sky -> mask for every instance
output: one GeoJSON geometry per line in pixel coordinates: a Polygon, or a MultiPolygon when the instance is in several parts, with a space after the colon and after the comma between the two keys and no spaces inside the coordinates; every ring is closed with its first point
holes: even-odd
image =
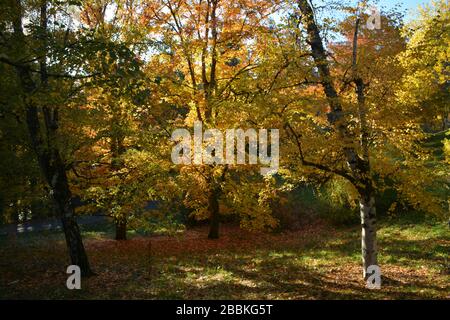
{"type": "Polygon", "coordinates": [[[379,4],[382,8],[383,7],[391,8],[398,4],[401,4],[401,8],[407,10],[406,20],[407,19],[408,20],[414,17],[414,13],[416,12],[419,5],[427,4],[431,2],[431,0],[379,0],[379,4]]]}
{"type": "MultiPolygon", "coordinates": [[[[374,6],[382,13],[395,8],[397,13],[398,12],[404,13],[404,22],[408,23],[410,21],[418,17],[418,7],[429,4],[434,0],[370,0],[364,12],[369,13],[369,8],[374,6]]],[[[334,3],[342,5],[348,5],[356,8],[358,4],[362,2],[361,0],[309,0],[316,8],[320,8],[318,17],[321,19],[326,18],[339,19],[344,17],[344,12],[339,10],[328,9],[328,5],[334,3]]]]}
{"type": "Polygon", "coordinates": [[[382,5],[391,6],[396,3],[402,3],[404,8],[410,8],[414,9],[417,8],[418,5],[430,2],[431,1],[425,0],[406,0],[400,1],[402,0],[397,1],[389,0],[380,0],[380,2],[382,5]]]}
{"type": "MultiPolygon", "coordinates": [[[[418,10],[419,5],[430,4],[432,0],[373,0],[369,2],[369,6],[375,5],[381,12],[395,8],[402,12],[405,12],[405,21],[407,22],[411,20],[417,16],[418,10]]],[[[343,5],[358,6],[356,5],[362,1],[359,0],[311,0],[314,6],[321,7],[321,5],[323,10],[322,13],[327,12],[327,4],[335,2],[339,2],[343,5]]],[[[337,10],[329,10],[328,13],[332,15],[328,18],[330,18],[339,16],[340,14],[337,10]]]]}

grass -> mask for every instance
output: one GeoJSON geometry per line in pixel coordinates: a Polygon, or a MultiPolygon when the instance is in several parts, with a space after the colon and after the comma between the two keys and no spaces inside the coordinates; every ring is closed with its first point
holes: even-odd
{"type": "Polygon", "coordinates": [[[360,232],[358,227],[333,227],[325,223],[316,223],[297,231],[277,234],[248,233],[232,226],[222,226],[222,239],[216,241],[206,240],[207,230],[203,227],[191,229],[176,237],[161,236],[145,237],[130,233],[131,239],[124,242],[113,241],[110,229],[99,226],[83,231],[90,260],[97,276],[82,280],[82,290],[69,290],[65,288],[67,259],[64,240],[61,234],[53,233],[20,236],[14,239],[0,239],[0,298],[5,299],[23,298],[28,299],[206,299],[450,299],[450,280],[448,254],[450,250],[450,234],[447,224],[414,216],[402,218],[382,221],[379,230],[380,263],[383,274],[382,290],[367,290],[362,280],[360,262],[360,232]]]}

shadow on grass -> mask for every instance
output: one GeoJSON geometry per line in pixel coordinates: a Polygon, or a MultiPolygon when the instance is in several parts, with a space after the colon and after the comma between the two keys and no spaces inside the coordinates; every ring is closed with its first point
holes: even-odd
{"type": "Polygon", "coordinates": [[[70,291],[65,288],[67,255],[62,235],[42,238],[36,237],[34,241],[10,241],[0,247],[0,274],[0,298],[116,299],[365,299],[405,299],[448,298],[448,279],[446,275],[438,276],[432,271],[437,269],[448,252],[448,238],[441,225],[429,236],[418,226],[412,230],[405,230],[402,225],[389,224],[380,230],[380,255],[384,277],[382,290],[376,291],[367,290],[361,274],[359,229],[355,227],[337,230],[328,227],[311,236],[301,237],[301,232],[267,236],[249,236],[245,233],[229,233],[215,243],[202,238],[187,240],[167,239],[161,242],[149,237],[141,241],[117,242],[105,239],[99,240],[94,237],[87,241],[88,252],[92,265],[99,276],[83,280],[81,291],[70,291]],[[160,246],[160,253],[151,256],[144,244],[149,241],[160,246]],[[173,250],[172,244],[177,243],[178,251],[173,250]]]}
{"type": "Polygon", "coordinates": [[[256,265],[254,256],[242,257],[233,257],[221,255],[207,261],[197,260],[185,261],[178,266],[174,266],[168,274],[164,274],[156,281],[162,284],[170,283],[169,287],[160,287],[155,298],[236,299],[364,299],[383,298],[400,299],[404,298],[413,299],[422,299],[427,297],[427,292],[433,291],[445,297],[446,290],[423,279],[418,279],[413,283],[405,283],[394,278],[384,277],[383,281],[386,288],[379,291],[371,291],[365,288],[364,284],[360,277],[359,269],[346,270],[336,265],[330,268],[315,267],[302,265],[298,258],[298,254],[290,252],[281,257],[270,257],[267,253],[256,255],[262,261],[256,265]],[[347,272],[357,272],[357,277],[348,277],[347,272]]]}

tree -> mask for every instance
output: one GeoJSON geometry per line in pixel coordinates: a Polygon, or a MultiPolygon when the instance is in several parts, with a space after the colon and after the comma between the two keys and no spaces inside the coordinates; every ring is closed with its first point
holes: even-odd
{"type": "Polygon", "coordinates": [[[305,29],[304,36],[301,29],[296,33],[289,24],[283,40],[279,41],[284,49],[282,42],[294,38],[295,44],[293,58],[282,49],[282,59],[283,63],[277,74],[281,80],[284,74],[290,84],[279,85],[278,76],[270,86],[268,91],[280,95],[285,95],[294,90],[300,93],[299,99],[305,99],[305,93],[309,95],[323,94],[326,100],[319,103],[326,103],[326,122],[320,119],[321,112],[315,108],[305,109],[303,105],[304,112],[290,111],[294,104],[305,104],[292,97],[281,99],[286,102],[281,106],[276,107],[275,113],[282,117],[282,125],[293,140],[302,166],[343,177],[352,184],[358,193],[359,197],[362,231],[362,244],[363,276],[367,277],[366,271],[369,266],[377,264],[375,189],[373,181],[369,159],[369,138],[365,100],[365,84],[359,73],[357,58],[358,51],[359,19],[356,20],[353,44],[353,58],[351,64],[351,76],[343,80],[356,86],[357,105],[356,112],[352,115],[357,122],[352,121],[345,109],[350,104],[343,99],[351,99],[351,95],[341,93],[337,90],[331,63],[318,25],[315,18],[313,9],[308,1],[298,1],[300,16],[299,20],[305,29]],[[288,75],[292,69],[297,70],[297,80],[292,82],[293,77],[288,75]],[[318,152],[321,160],[312,160],[318,152]],[[306,147],[304,143],[306,137],[311,138],[306,147]],[[328,143],[332,148],[318,149],[324,146],[328,143]],[[359,137],[356,133],[355,125],[359,126],[359,137]],[[315,111],[313,116],[308,115],[311,109],[315,111]],[[320,141],[318,145],[314,140],[320,141]],[[306,46],[301,42],[306,41],[306,46]],[[328,161],[323,161],[326,156],[328,161]],[[308,87],[313,89],[312,93],[308,87]],[[320,86],[324,91],[319,90],[320,86]]]}
{"type": "MultiPolygon", "coordinates": [[[[287,136],[292,140],[302,167],[329,174],[343,177],[354,187],[359,201],[362,226],[362,246],[363,272],[365,279],[367,267],[377,264],[375,192],[371,162],[375,157],[370,152],[376,145],[377,137],[372,123],[379,115],[373,105],[376,97],[388,102],[393,96],[393,90],[388,90],[381,94],[379,84],[389,83],[389,79],[382,76],[386,73],[376,74],[392,62],[386,58],[402,50],[402,40],[399,36],[399,26],[389,22],[395,20],[384,17],[384,22],[389,21],[386,30],[371,32],[361,28],[361,18],[353,19],[351,37],[346,47],[351,49],[340,53],[335,46],[332,61],[324,41],[312,7],[308,1],[298,1],[299,14],[293,13],[284,31],[278,35],[280,54],[270,58],[278,60],[278,76],[268,89],[277,99],[278,103],[272,108],[272,112],[281,117],[281,126],[285,128],[287,136]],[[375,70],[365,69],[364,64],[376,66],[375,70]],[[398,42],[395,46],[382,43],[389,41],[398,42]],[[383,41],[381,34],[392,34],[383,41]],[[296,20],[304,27],[299,29],[296,20]],[[369,54],[378,51],[378,54],[369,54]]],[[[348,21],[337,29],[345,35],[350,33],[348,21]]],[[[404,125],[403,119],[398,119],[396,126],[404,125]]],[[[292,153],[287,147],[287,154],[292,153]]],[[[334,50],[330,44],[329,50],[334,50]]],[[[381,123],[386,119],[379,119],[381,123]]]]}
{"type": "Polygon", "coordinates": [[[79,265],[83,275],[88,276],[92,274],[88,260],[81,237],[80,231],[74,216],[74,208],[71,201],[72,196],[69,186],[65,164],[57,143],[59,123],[58,112],[59,107],[54,101],[46,97],[52,94],[52,84],[51,78],[64,78],[64,74],[55,75],[50,72],[48,66],[50,40],[56,40],[58,33],[54,39],[48,31],[48,1],[42,1],[38,6],[39,18],[38,22],[29,28],[33,31],[29,36],[24,33],[23,22],[26,12],[26,8],[21,1],[11,1],[9,9],[6,14],[7,20],[13,25],[11,34],[2,33],[3,38],[8,40],[1,57],[0,61],[14,68],[20,84],[21,102],[25,109],[27,126],[32,146],[37,158],[41,172],[50,189],[51,196],[62,223],[72,264],[79,265]],[[37,45],[38,50],[29,50],[37,45]]]}
{"type": "Polygon", "coordinates": [[[141,4],[109,1],[85,1],[80,10],[80,21],[94,32],[97,40],[103,44],[104,49],[87,59],[88,69],[101,70],[103,77],[99,77],[85,89],[86,99],[83,106],[76,106],[86,113],[81,120],[85,130],[77,137],[83,137],[82,147],[76,153],[73,166],[74,182],[80,193],[94,210],[101,210],[113,218],[116,228],[116,240],[126,240],[126,230],[130,219],[143,209],[150,196],[148,192],[152,165],[150,161],[154,145],[145,144],[154,126],[152,105],[154,101],[153,96],[152,70],[146,75],[144,57],[154,45],[153,41],[147,37],[146,26],[141,23],[141,16],[135,12],[142,9],[141,4]],[[112,10],[112,14],[106,16],[106,10],[112,10]]]}
{"type": "MultiPolygon", "coordinates": [[[[248,44],[264,26],[268,15],[276,8],[271,1],[247,1],[236,3],[229,1],[210,0],[190,1],[173,1],[170,0],[148,4],[145,15],[152,31],[161,35],[165,51],[156,57],[165,70],[165,80],[172,82],[170,93],[166,99],[169,105],[187,106],[189,112],[184,119],[175,124],[181,127],[192,127],[195,120],[201,122],[204,129],[216,129],[223,130],[240,126],[249,127],[247,110],[240,109],[246,103],[239,92],[238,83],[244,78],[248,81],[250,72],[256,68],[260,52],[254,52],[248,44]]],[[[209,239],[219,238],[220,212],[220,199],[227,197],[223,192],[225,184],[230,183],[232,166],[213,164],[180,167],[180,172],[189,175],[184,181],[189,184],[188,189],[202,188],[198,190],[188,190],[186,201],[187,205],[195,207],[197,216],[202,218],[206,215],[210,221],[209,239]]]]}
{"type": "MultiPolygon", "coordinates": [[[[306,1],[298,1],[301,27],[295,37],[305,45],[299,45],[300,51],[305,50],[305,46],[310,48],[305,52],[311,54],[312,59],[307,59],[299,70],[298,78],[302,79],[303,99],[311,99],[321,107],[311,108],[307,102],[299,103],[302,107],[302,112],[296,111],[292,101],[282,109],[284,124],[297,149],[301,165],[316,170],[341,177],[351,184],[359,201],[362,230],[362,246],[363,276],[367,279],[367,267],[378,264],[376,234],[376,210],[375,197],[377,186],[374,178],[390,176],[402,182],[395,187],[411,200],[404,190],[408,188],[401,176],[406,175],[415,183],[431,183],[428,178],[411,179],[411,173],[420,174],[425,171],[431,176],[435,176],[425,168],[426,151],[419,146],[424,137],[419,123],[406,105],[399,104],[396,99],[396,85],[403,70],[397,62],[397,55],[404,50],[405,42],[400,33],[401,27],[401,17],[394,12],[382,15],[382,30],[369,30],[364,27],[365,15],[360,15],[357,10],[351,9],[350,13],[357,13],[357,18],[351,16],[334,28],[349,39],[344,44],[335,45],[326,43],[321,31],[327,24],[320,26],[314,10],[310,3],[306,1]],[[326,115],[324,120],[321,115],[324,110],[326,115]]],[[[431,196],[424,194],[422,185],[421,202],[430,209],[431,196]]],[[[439,210],[436,205],[433,210],[439,210]]]]}

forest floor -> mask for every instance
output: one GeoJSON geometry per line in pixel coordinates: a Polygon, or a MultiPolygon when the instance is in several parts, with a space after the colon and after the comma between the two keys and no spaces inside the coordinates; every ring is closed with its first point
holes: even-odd
{"type": "Polygon", "coordinates": [[[85,243],[92,267],[98,275],[88,278],[82,278],[82,290],[68,290],[65,284],[68,275],[64,272],[68,262],[64,238],[60,232],[43,232],[0,237],[0,299],[450,299],[450,231],[446,223],[425,220],[397,219],[382,221],[379,227],[379,261],[383,276],[382,288],[378,290],[367,290],[362,279],[360,256],[360,232],[358,227],[335,227],[323,222],[305,226],[300,230],[275,234],[251,233],[229,225],[222,226],[220,240],[207,240],[207,227],[196,227],[176,236],[141,236],[130,234],[130,241],[113,241],[111,231],[100,228],[83,231],[85,243]]]}

